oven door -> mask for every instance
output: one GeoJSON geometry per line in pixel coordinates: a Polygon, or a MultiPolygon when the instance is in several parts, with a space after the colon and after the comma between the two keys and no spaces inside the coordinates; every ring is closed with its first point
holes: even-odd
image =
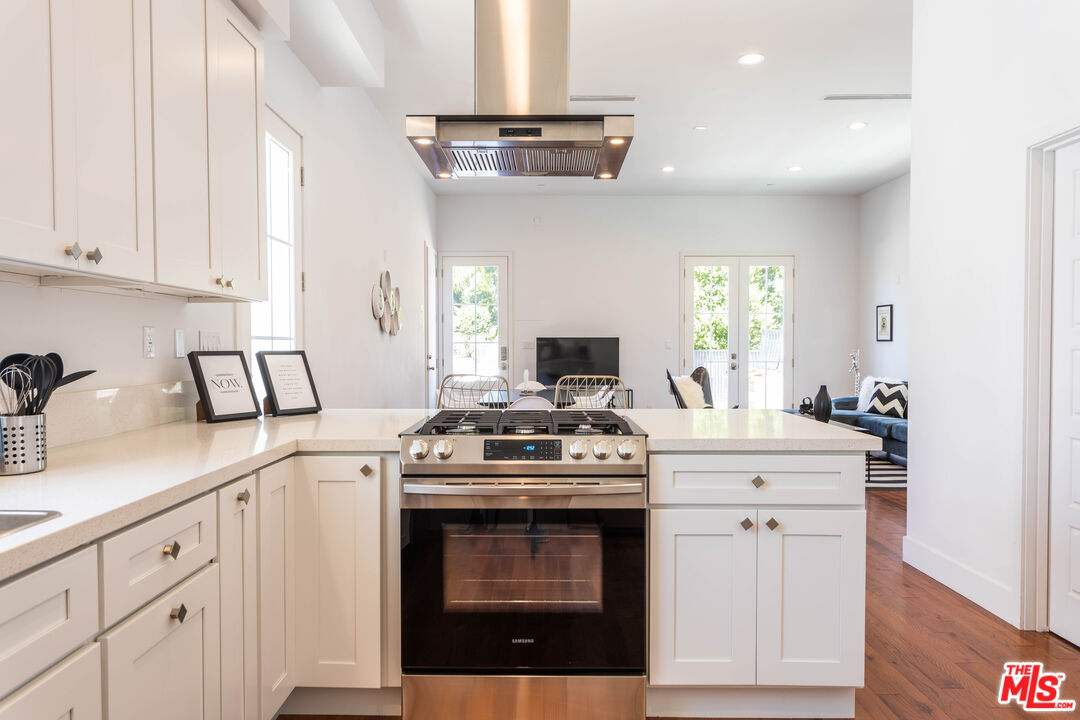
{"type": "Polygon", "coordinates": [[[568,673],[643,674],[645,666],[645,602],[646,586],[645,509],[635,508],[466,507],[401,510],[402,553],[402,664],[404,673],[561,674],[568,673]]]}

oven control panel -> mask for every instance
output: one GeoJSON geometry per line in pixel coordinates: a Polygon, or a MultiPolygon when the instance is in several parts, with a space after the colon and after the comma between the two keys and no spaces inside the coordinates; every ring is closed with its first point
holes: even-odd
{"type": "Polygon", "coordinates": [[[521,440],[515,439],[485,439],[483,457],[484,461],[558,461],[562,459],[562,440],[553,439],[521,440]]]}

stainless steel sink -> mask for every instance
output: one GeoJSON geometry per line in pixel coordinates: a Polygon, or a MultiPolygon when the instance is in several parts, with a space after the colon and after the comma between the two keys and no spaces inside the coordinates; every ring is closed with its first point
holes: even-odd
{"type": "Polygon", "coordinates": [[[60,517],[61,513],[56,511],[32,510],[0,510],[0,538],[45,521],[60,517]]]}

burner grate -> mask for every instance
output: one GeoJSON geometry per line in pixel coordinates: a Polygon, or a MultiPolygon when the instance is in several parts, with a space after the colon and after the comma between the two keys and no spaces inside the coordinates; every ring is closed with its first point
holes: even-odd
{"type": "Polygon", "coordinates": [[[509,410],[502,413],[496,429],[496,434],[552,434],[554,429],[550,412],[546,410],[509,410]]]}
{"type": "Polygon", "coordinates": [[[455,409],[440,411],[424,424],[420,431],[420,435],[465,434],[495,434],[502,412],[497,410],[455,409]]]}
{"type": "Polygon", "coordinates": [[[559,410],[551,411],[555,434],[632,434],[632,430],[624,418],[609,410],[603,409],[579,409],[575,410],[559,410]]]}

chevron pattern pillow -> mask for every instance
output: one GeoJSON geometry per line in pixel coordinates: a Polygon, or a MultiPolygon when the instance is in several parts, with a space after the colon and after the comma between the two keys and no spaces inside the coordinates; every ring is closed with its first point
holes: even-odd
{"type": "Polygon", "coordinates": [[[908,385],[904,383],[896,384],[881,382],[875,386],[867,412],[901,419],[906,418],[908,402],[908,385]]]}

